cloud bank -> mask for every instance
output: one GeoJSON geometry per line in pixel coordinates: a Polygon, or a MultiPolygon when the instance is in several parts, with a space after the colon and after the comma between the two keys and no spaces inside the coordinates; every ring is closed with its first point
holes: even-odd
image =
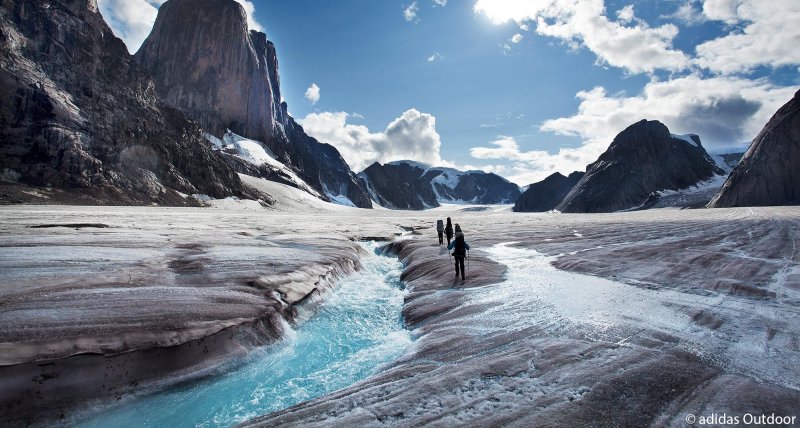
{"type": "Polygon", "coordinates": [[[441,144],[440,137],[435,128],[435,117],[411,108],[390,123],[383,132],[371,132],[366,126],[347,123],[347,119],[356,117],[345,112],[332,112],[312,113],[298,121],[307,133],[321,142],[330,144],[336,147],[353,171],[361,171],[374,162],[386,163],[392,161],[410,159],[434,165],[451,165],[441,159],[440,152],[441,144]]]}
{"type": "Polygon", "coordinates": [[[696,74],[664,81],[652,80],[638,95],[608,94],[604,88],[599,86],[587,91],[581,91],[576,96],[580,101],[578,111],[572,116],[547,120],[540,126],[540,130],[561,135],[579,136],[583,142],[577,148],[563,148],[553,154],[541,150],[521,151],[514,137],[503,137],[491,142],[489,147],[474,147],[470,152],[476,159],[501,161],[510,164],[497,171],[518,184],[526,184],[538,181],[555,172],[568,173],[577,170],[584,170],[586,165],[596,160],[608,147],[615,136],[628,126],[642,119],[660,120],[674,133],[695,133],[700,135],[704,147],[711,152],[724,152],[743,151],[751,138],[755,136],[778,108],[792,97],[796,88],[778,87],[765,80],[751,80],[735,77],[717,77],[704,79],[696,74]]]}
{"type": "Polygon", "coordinates": [[[635,18],[633,7],[627,8],[620,13],[619,21],[612,21],[605,14],[605,5],[603,0],[582,0],[570,1],[556,0],[534,1],[504,0],[478,0],[473,8],[476,13],[485,13],[496,25],[512,21],[525,28],[533,28],[537,34],[557,38],[575,50],[583,46],[596,54],[599,64],[606,63],[633,73],[652,72],[657,69],[677,71],[685,69],[690,65],[689,58],[682,52],[673,48],[672,42],[678,33],[678,28],[672,24],[665,24],[658,27],[651,27],[646,23],[635,18]],[[634,25],[624,25],[633,21],[634,25]]]}
{"type": "Polygon", "coordinates": [[[614,66],[630,74],[648,73],[651,79],[638,95],[610,94],[601,86],[578,92],[579,106],[574,115],[544,121],[539,127],[541,131],[580,137],[583,143],[577,148],[561,148],[555,155],[540,150],[524,151],[513,137],[502,136],[485,147],[474,147],[470,153],[477,159],[491,159],[505,162],[498,172],[521,184],[537,181],[557,171],[564,173],[582,169],[605,151],[615,135],[631,124],[645,118],[663,121],[674,133],[697,133],[708,150],[715,152],[743,150],[776,110],[794,95],[796,88],[776,85],[767,78],[755,78],[747,76],[759,67],[771,69],[800,65],[800,51],[796,47],[800,38],[800,2],[793,0],[760,1],[756,0],[689,0],[677,5],[674,13],[660,17],[688,26],[718,20],[726,25],[722,35],[697,45],[694,53],[686,53],[672,46],[680,28],[670,22],[654,28],[636,16],[634,5],[624,6],[615,13],[616,21],[608,18],[603,0],[578,0],[570,2],[559,0],[524,1],[508,0],[477,0],[474,7],[475,14],[484,14],[497,24],[514,21],[522,30],[557,39],[573,49],[587,49],[595,55],[597,64],[614,66]]]}

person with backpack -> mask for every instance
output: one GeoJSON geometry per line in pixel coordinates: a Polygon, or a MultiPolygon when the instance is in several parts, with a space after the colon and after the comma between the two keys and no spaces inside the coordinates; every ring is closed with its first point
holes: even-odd
{"type": "Polygon", "coordinates": [[[465,273],[464,260],[470,247],[466,241],[460,225],[456,224],[455,227],[455,238],[452,243],[448,245],[448,250],[454,250],[452,254],[455,260],[456,279],[459,276],[459,271],[463,282],[465,279],[465,273]]]}
{"type": "Polygon", "coordinates": [[[436,228],[438,236],[439,244],[439,245],[443,245],[443,238],[444,226],[443,222],[441,219],[437,220],[436,228]]]}
{"type": "Polygon", "coordinates": [[[444,231],[447,238],[448,247],[451,244],[451,240],[453,236],[453,228],[450,217],[447,217],[447,219],[446,226],[444,231]]]}

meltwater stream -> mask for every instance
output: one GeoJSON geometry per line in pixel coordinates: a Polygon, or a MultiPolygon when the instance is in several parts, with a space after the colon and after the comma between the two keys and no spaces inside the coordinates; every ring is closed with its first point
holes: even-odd
{"type": "Polygon", "coordinates": [[[363,270],[342,280],[335,292],[329,295],[313,315],[298,326],[291,336],[282,342],[253,351],[246,362],[232,369],[200,380],[126,402],[80,423],[84,427],[164,427],[227,427],[259,415],[267,414],[348,386],[364,379],[401,355],[411,342],[410,332],[404,329],[401,315],[404,293],[399,279],[402,267],[397,259],[375,255],[376,243],[364,244],[369,253],[362,262],[363,270]]]}

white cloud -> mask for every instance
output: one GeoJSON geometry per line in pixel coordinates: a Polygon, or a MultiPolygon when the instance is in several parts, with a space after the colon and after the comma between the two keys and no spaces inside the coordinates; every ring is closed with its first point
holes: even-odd
{"type": "Polygon", "coordinates": [[[470,149],[471,155],[479,159],[505,160],[509,165],[499,172],[518,184],[526,184],[540,180],[556,171],[566,174],[576,170],[582,170],[606,150],[615,136],[628,126],[642,119],[659,120],[675,133],[695,133],[699,135],[704,146],[712,153],[744,149],[747,142],[753,139],[778,108],[792,98],[796,88],[776,86],[764,80],[750,80],[733,77],[719,77],[704,79],[695,74],[681,78],[664,81],[650,81],[638,95],[609,94],[601,87],[577,93],[580,103],[575,115],[545,121],[540,127],[542,131],[581,137],[581,146],[574,148],[563,148],[553,154],[541,150],[521,151],[516,141],[510,137],[504,137],[491,143],[493,147],[478,147],[470,149]]]}
{"type": "Polygon", "coordinates": [[[737,12],[738,7],[744,3],[744,0],[705,0],[703,6],[703,14],[710,19],[719,21],[723,21],[732,24],[738,21],[737,12]]]}
{"type": "Polygon", "coordinates": [[[702,13],[709,19],[721,21],[734,25],[732,31],[726,35],[703,43],[696,47],[697,57],[695,63],[714,72],[725,74],[750,71],[759,66],[775,67],[800,64],[800,0],[705,0],[702,13]]]}
{"type": "Polygon", "coordinates": [[[149,34],[155,21],[157,15],[158,7],[164,0],[159,2],[143,0],[99,0],[98,5],[101,13],[116,36],[123,40],[129,51],[134,52],[138,49],[149,34]]]}
{"type": "Polygon", "coordinates": [[[347,119],[352,116],[345,112],[332,112],[312,113],[298,121],[309,135],[313,136],[321,142],[330,144],[336,147],[353,170],[360,171],[376,161],[383,163],[392,161],[409,159],[434,165],[453,166],[449,162],[443,161],[440,156],[441,140],[435,128],[435,117],[411,108],[390,123],[383,132],[372,133],[366,126],[360,125],[348,124],[347,119]]]}
{"type": "Polygon", "coordinates": [[[521,25],[535,25],[535,30],[538,34],[559,39],[571,47],[585,47],[597,55],[599,64],[606,63],[633,73],[650,72],[659,69],[678,71],[686,69],[689,65],[689,60],[683,52],[673,48],[672,41],[678,33],[678,28],[672,24],[667,24],[657,27],[651,27],[634,16],[632,7],[626,11],[619,22],[610,21],[605,14],[605,6],[603,0],[579,0],[575,1],[555,0],[525,1],[513,0],[478,0],[473,8],[476,13],[485,13],[494,23],[499,24],[512,20],[521,25]],[[635,25],[629,26],[623,25],[627,21],[636,21],[635,25]]]}
{"type": "Polygon", "coordinates": [[[255,18],[255,6],[252,1],[242,0],[235,0],[242,5],[247,14],[248,28],[255,31],[264,32],[264,28],[255,18]]]}
{"type": "Polygon", "coordinates": [[[697,7],[698,0],[690,0],[683,4],[672,14],[660,16],[663,19],[674,19],[686,25],[691,26],[698,25],[708,21],[707,17],[699,7],[697,7]]]}
{"type": "Polygon", "coordinates": [[[523,35],[518,33],[517,33],[513,35],[510,40],[513,43],[518,43],[523,39],[523,35]]]}
{"type": "Polygon", "coordinates": [[[411,22],[416,22],[417,20],[417,16],[418,8],[417,3],[418,2],[414,1],[405,9],[404,10],[403,14],[406,21],[411,22]]]}
{"type": "Polygon", "coordinates": [[[634,20],[635,16],[632,4],[624,7],[617,12],[617,17],[621,22],[628,23],[634,20]]]}
{"type": "MultiPolygon", "coordinates": [[[[102,15],[116,36],[123,40],[131,53],[136,52],[151,31],[157,15],[158,9],[166,0],[98,0],[98,5],[102,15]]],[[[237,0],[243,7],[247,13],[248,24],[249,28],[258,31],[263,31],[263,27],[254,19],[255,7],[252,1],[244,0],[237,0]]]]}
{"type": "Polygon", "coordinates": [[[320,87],[316,83],[312,83],[310,87],[306,91],[304,96],[313,106],[319,101],[320,97],[320,87]]]}
{"type": "Polygon", "coordinates": [[[617,133],[631,124],[644,118],[660,120],[674,133],[697,133],[706,148],[715,151],[736,147],[741,148],[741,144],[754,138],[775,111],[792,97],[796,88],[776,86],[765,80],[751,80],[735,77],[718,77],[703,79],[695,74],[684,77],[665,81],[652,81],[646,85],[641,93],[634,96],[608,95],[602,86],[576,94],[581,101],[576,115],[545,121],[540,129],[560,134],[581,136],[585,144],[596,143],[606,147],[617,133]]]}
{"type": "Polygon", "coordinates": [[[427,58],[428,63],[429,62],[433,62],[442,58],[440,54],[437,52],[435,52],[427,58]]]}
{"type": "Polygon", "coordinates": [[[436,5],[444,7],[447,3],[447,0],[433,0],[436,5]]]}
{"type": "Polygon", "coordinates": [[[470,149],[471,156],[477,159],[486,160],[490,159],[504,161],[504,164],[483,168],[501,175],[519,185],[525,185],[540,181],[555,172],[560,172],[566,175],[575,170],[583,171],[588,163],[593,162],[602,151],[595,154],[587,150],[564,148],[560,149],[558,153],[554,154],[541,150],[521,151],[515,138],[507,136],[499,136],[497,140],[490,142],[493,147],[475,147],[470,149]]]}
{"type": "Polygon", "coordinates": [[[604,0],[544,0],[530,1],[508,0],[477,0],[473,11],[487,15],[496,25],[512,20],[522,27],[531,25],[538,34],[556,38],[573,48],[585,47],[596,54],[599,66],[606,63],[633,73],[652,73],[655,69],[675,72],[701,68],[720,74],[749,72],[760,66],[775,67],[800,65],[800,49],[796,48],[800,42],[800,0],[702,0],[702,13],[698,5],[700,0],[686,0],[673,14],[660,17],[674,19],[686,25],[696,25],[708,20],[721,21],[729,25],[727,34],[696,46],[694,59],[672,45],[679,28],[670,22],[654,28],[635,16],[633,5],[628,5],[617,11],[617,21],[607,18],[604,0]]]}

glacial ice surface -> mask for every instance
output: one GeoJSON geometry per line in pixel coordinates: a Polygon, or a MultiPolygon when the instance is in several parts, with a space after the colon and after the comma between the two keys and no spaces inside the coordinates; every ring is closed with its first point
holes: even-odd
{"type": "Polygon", "coordinates": [[[411,343],[410,331],[404,329],[400,313],[405,293],[399,280],[402,264],[394,258],[374,255],[376,244],[363,244],[370,251],[363,261],[364,269],[341,280],[338,287],[314,305],[318,305],[313,314],[300,314],[306,320],[294,328],[287,339],[277,344],[263,347],[252,352],[242,365],[198,381],[139,398],[129,397],[115,407],[77,423],[83,427],[134,426],[141,427],[227,427],[258,415],[282,409],[352,384],[368,376],[401,354],[411,343]]]}

